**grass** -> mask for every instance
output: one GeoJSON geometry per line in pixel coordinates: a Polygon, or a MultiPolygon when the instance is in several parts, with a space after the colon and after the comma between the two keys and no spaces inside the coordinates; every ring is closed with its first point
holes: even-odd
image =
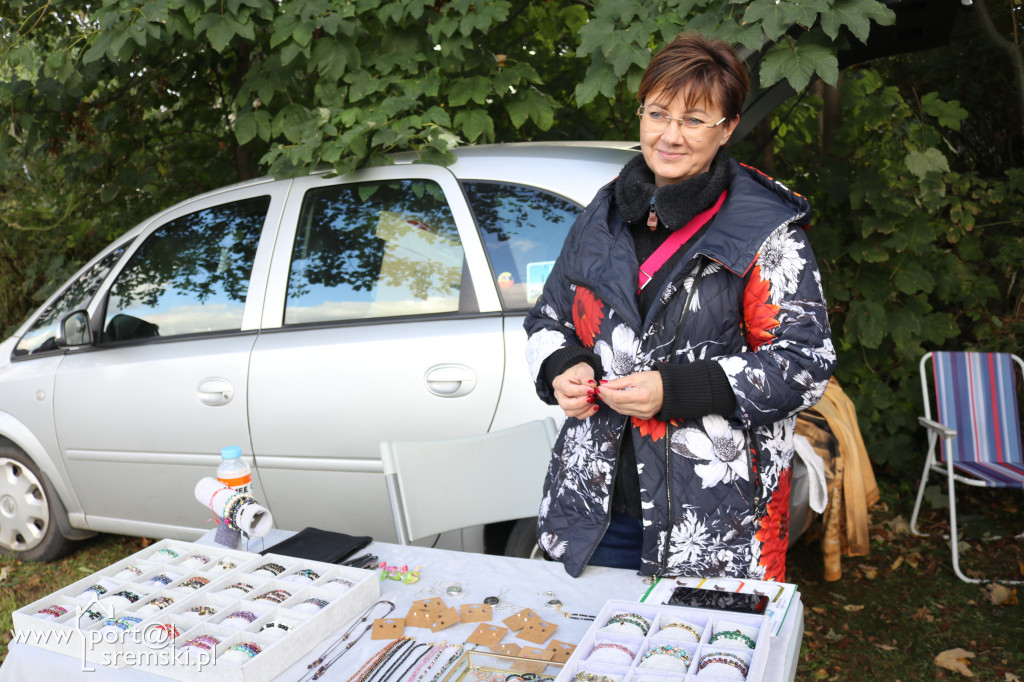
{"type": "MultiPolygon", "coordinates": [[[[957,580],[952,571],[949,547],[941,534],[949,529],[946,509],[925,509],[919,526],[932,536],[918,538],[905,531],[913,501],[912,489],[882,484],[883,501],[872,510],[871,551],[867,557],[843,557],[841,580],[825,582],[820,542],[801,539],[789,554],[787,580],[798,585],[805,605],[805,627],[797,679],[852,682],[882,680],[890,682],[961,680],[965,674],[940,666],[935,659],[946,651],[961,649],[948,665],[955,667],[957,657],[975,679],[1014,682],[1024,679],[1024,612],[1013,589],[993,593],[989,586],[968,584],[957,580]]],[[[961,566],[969,574],[980,571],[1005,577],[1024,577],[1024,540],[1011,537],[1024,530],[1023,496],[1015,490],[971,490],[959,497],[963,531],[970,541],[962,551],[961,566]],[[994,532],[1003,533],[1003,539],[995,539],[994,532]]],[[[2,662],[10,636],[12,611],[145,547],[149,540],[103,535],[86,542],[70,557],[47,564],[24,563],[8,557],[0,557],[0,659],[2,662]]]]}

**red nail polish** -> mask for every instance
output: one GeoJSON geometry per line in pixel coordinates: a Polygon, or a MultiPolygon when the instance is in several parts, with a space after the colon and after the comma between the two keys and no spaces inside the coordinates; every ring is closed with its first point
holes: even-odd
{"type": "Polygon", "coordinates": [[[593,411],[597,411],[599,409],[599,405],[595,404],[593,407],[593,411]]]}
{"type": "Polygon", "coordinates": [[[587,382],[592,385],[596,384],[595,380],[592,379],[587,382]]]}
{"type": "Polygon", "coordinates": [[[596,398],[591,395],[589,395],[586,400],[587,403],[592,404],[596,402],[596,398]]]}
{"type": "Polygon", "coordinates": [[[608,380],[601,380],[600,384],[604,384],[608,383],[608,380]]]}

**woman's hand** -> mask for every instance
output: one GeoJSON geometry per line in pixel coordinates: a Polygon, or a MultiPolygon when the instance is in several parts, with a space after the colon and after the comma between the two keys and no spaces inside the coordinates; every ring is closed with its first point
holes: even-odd
{"type": "Polygon", "coordinates": [[[584,419],[596,410],[596,384],[593,367],[587,363],[581,362],[571,367],[551,381],[556,400],[567,416],[579,419],[584,419]]]}
{"type": "Polygon", "coordinates": [[[600,384],[599,395],[600,400],[612,409],[621,414],[646,420],[652,418],[662,410],[664,400],[662,379],[660,372],[653,370],[636,373],[600,384]]]}

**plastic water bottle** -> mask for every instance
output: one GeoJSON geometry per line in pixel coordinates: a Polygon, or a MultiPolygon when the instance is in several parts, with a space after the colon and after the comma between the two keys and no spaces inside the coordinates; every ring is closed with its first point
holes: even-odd
{"type": "Polygon", "coordinates": [[[221,454],[222,459],[217,469],[217,480],[225,486],[232,488],[238,492],[248,494],[251,488],[251,471],[247,462],[241,458],[241,448],[237,446],[222,447],[221,454]]]}

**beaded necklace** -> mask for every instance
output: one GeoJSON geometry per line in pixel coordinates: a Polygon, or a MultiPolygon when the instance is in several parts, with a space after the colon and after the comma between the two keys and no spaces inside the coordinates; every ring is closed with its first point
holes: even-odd
{"type": "Polygon", "coordinates": [[[311,680],[317,680],[332,665],[359,641],[364,634],[372,628],[372,621],[349,643],[329,661],[325,662],[328,656],[334,654],[335,650],[350,638],[359,625],[366,622],[375,608],[380,605],[384,605],[388,607],[386,612],[376,617],[381,618],[388,616],[395,608],[395,604],[385,600],[380,600],[369,605],[343,634],[325,650],[321,656],[307,666],[308,671],[299,681],[306,682],[307,678],[311,680]],[[313,671],[317,666],[321,666],[313,671]]]}
{"type": "Polygon", "coordinates": [[[353,676],[349,678],[348,682],[363,682],[385,663],[408,642],[413,640],[411,637],[402,637],[391,642],[385,646],[372,658],[365,663],[360,668],[353,676]]]}
{"type": "MultiPolygon", "coordinates": [[[[413,659],[409,666],[411,668],[429,652],[430,645],[425,643],[416,643],[409,647],[404,648],[400,655],[396,655],[394,661],[390,662],[386,669],[382,666],[365,678],[365,682],[369,682],[374,679],[379,679],[379,682],[385,682],[401,669],[412,656],[413,652],[422,647],[427,648],[420,655],[413,659]]],[[[402,679],[403,675],[399,674],[396,679],[402,679]]]]}

